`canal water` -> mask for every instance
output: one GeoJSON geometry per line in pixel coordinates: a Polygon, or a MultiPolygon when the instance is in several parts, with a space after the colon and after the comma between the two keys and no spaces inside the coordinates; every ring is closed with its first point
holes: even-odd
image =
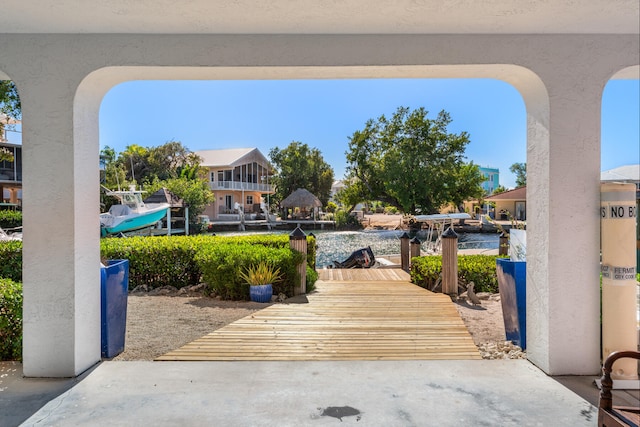
{"type": "MultiPolygon", "coordinates": [[[[318,268],[333,265],[333,261],[343,261],[351,255],[356,250],[370,246],[375,256],[396,255],[400,253],[400,238],[405,231],[387,230],[337,231],[314,230],[310,231],[304,230],[307,234],[311,231],[316,236],[317,244],[316,264],[318,268]]],[[[460,233],[458,239],[458,249],[499,249],[499,233],[460,233]]],[[[248,233],[255,234],[288,234],[292,231],[274,231],[220,232],[216,235],[244,235],[248,233]]],[[[418,234],[417,237],[424,242],[425,235],[418,234]]],[[[426,250],[424,243],[422,248],[426,250]]],[[[411,238],[417,235],[413,234],[411,238]]]]}

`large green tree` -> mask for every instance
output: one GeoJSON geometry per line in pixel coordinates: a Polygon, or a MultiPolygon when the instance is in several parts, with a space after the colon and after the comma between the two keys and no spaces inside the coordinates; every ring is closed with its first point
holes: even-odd
{"type": "Polygon", "coordinates": [[[200,176],[201,171],[200,166],[201,158],[177,141],[170,141],[159,146],[153,147],[145,147],[135,144],[128,145],[123,152],[116,154],[114,150],[107,146],[101,152],[101,160],[105,163],[107,184],[112,186],[118,184],[133,183],[142,184],[151,182],[157,179],[162,180],[174,179],[182,176],[192,180],[200,176]]]}
{"type": "Polygon", "coordinates": [[[451,202],[458,204],[464,199],[482,194],[481,183],[483,179],[476,165],[464,163],[464,152],[470,138],[467,133],[450,133],[447,128],[451,121],[449,114],[442,110],[435,119],[429,119],[424,108],[412,110],[401,106],[388,120],[384,115],[375,120],[368,120],[364,129],[354,132],[349,141],[349,150],[346,154],[348,163],[347,170],[349,181],[359,189],[361,201],[379,200],[410,214],[426,214],[438,212],[441,206],[451,202]]]}
{"type": "Polygon", "coordinates": [[[21,119],[21,105],[17,90],[14,83],[8,80],[0,80],[0,113],[6,114],[8,116],[17,119],[21,119]]]}
{"type": "MultiPolygon", "coordinates": [[[[106,146],[101,150],[100,157],[104,165],[104,186],[110,189],[125,188],[130,184],[142,185],[149,194],[163,187],[167,188],[187,203],[190,208],[189,212],[192,222],[213,200],[213,194],[209,188],[204,168],[200,166],[201,158],[177,141],[170,141],[162,145],[155,147],[144,147],[134,144],[127,146],[124,152],[118,154],[113,148],[106,146]]],[[[105,209],[110,201],[104,199],[105,209]]]]}
{"type": "Polygon", "coordinates": [[[516,175],[516,187],[518,188],[526,186],[527,176],[526,167],[526,163],[515,163],[510,166],[509,170],[516,175]]]}
{"type": "Polygon", "coordinates": [[[270,160],[277,172],[272,181],[276,190],[273,201],[277,203],[299,188],[304,188],[317,196],[325,207],[328,202],[334,175],[333,170],[329,164],[325,162],[320,151],[316,148],[311,148],[307,145],[297,141],[293,141],[285,149],[274,148],[270,150],[269,155],[270,160]]]}
{"type": "MultiPolygon", "coordinates": [[[[10,118],[17,119],[21,119],[21,106],[19,97],[14,82],[7,80],[0,80],[0,113],[10,118]]],[[[7,125],[10,129],[12,125],[0,122],[0,136],[2,135],[2,131],[7,125]]]]}

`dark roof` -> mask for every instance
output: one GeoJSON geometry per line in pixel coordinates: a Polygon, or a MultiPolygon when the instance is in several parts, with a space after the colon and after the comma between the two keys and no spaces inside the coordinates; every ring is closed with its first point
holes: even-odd
{"type": "Polygon", "coordinates": [[[161,189],[152,194],[148,197],[144,199],[144,203],[150,203],[148,204],[159,203],[169,203],[171,207],[185,207],[186,205],[183,200],[178,197],[166,188],[161,188],[161,189]]]}
{"type": "Polygon", "coordinates": [[[280,202],[280,206],[288,208],[297,207],[322,207],[321,201],[314,195],[306,189],[299,188],[286,198],[280,202]]]}
{"type": "Polygon", "coordinates": [[[484,200],[492,201],[501,200],[526,200],[526,186],[518,188],[494,195],[486,197],[484,200]]]}

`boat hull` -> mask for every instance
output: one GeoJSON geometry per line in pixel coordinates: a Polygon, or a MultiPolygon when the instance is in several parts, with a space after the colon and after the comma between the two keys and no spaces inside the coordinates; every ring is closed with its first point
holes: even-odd
{"type": "Polygon", "coordinates": [[[142,213],[133,214],[125,217],[122,220],[111,226],[101,226],[101,235],[104,236],[121,233],[122,232],[134,231],[151,226],[166,216],[167,210],[169,206],[167,205],[166,207],[162,207],[142,213]]]}

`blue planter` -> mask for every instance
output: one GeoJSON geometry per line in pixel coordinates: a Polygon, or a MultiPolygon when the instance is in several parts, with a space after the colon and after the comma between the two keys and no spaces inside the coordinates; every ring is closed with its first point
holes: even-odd
{"type": "Polygon", "coordinates": [[[258,302],[262,303],[271,302],[272,294],[273,292],[271,283],[264,285],[258,285],[250,286],[250,297],[251,301],[258,302]]]}
{"type": "Polygon", "coordinates": [[[498,258],[497,261],[496,270],[504,321],[506,335],[506,339],[514,343],[524,349],[526,348],[526,261],[511,261],[510,259],[498,258]]]}
{"type": "Polygon", "coordinates": [[[101,268],[101,353],[103,358],[112,358],[124,351],[125,336],[126,328],[126,319],[128,288],[129,260],[109,260],[107,266],[101,268]]]}

